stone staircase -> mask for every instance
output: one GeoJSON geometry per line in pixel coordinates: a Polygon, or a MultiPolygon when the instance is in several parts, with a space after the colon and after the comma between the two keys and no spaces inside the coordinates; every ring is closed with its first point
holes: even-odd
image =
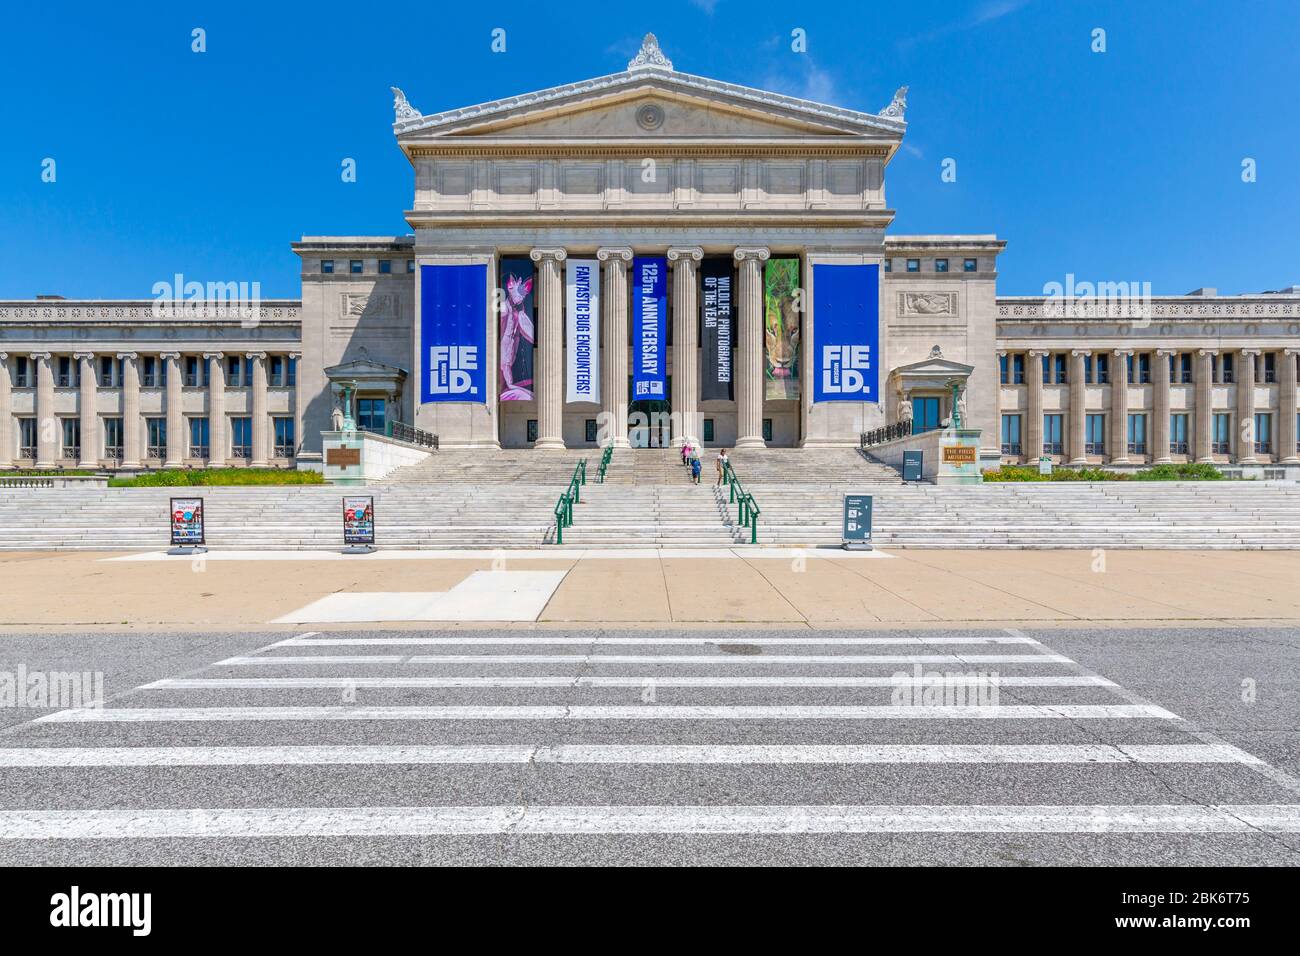
{"type": "MultiPolygon", "coordinates": [[[[557,496],[567,485],[579,461],[586,459],[589,479],[594,478],[602,455],[602,448],[584,448],[552,451],[525,449],[484,450],[476,449],[437,450],[422,462],[396,469],[380,483],[387,486],[420,484],[441,485],[462,483],[478,485],[488,484],[534,483],[558,485],[557,496]]],[[[630,483],[633,479],[633,461],[627,456],[616,453],[606,476],[607,481],[613,483],[630,483]]]]}
{"type": "MultiPolygon", "coordinates": [[[[858,485],[902,485],[902,477],[896,469],[868,457],[854,447],[829,447],[825,448],[772,448],[729,451],[733,469],[747,490],[752,483],[836,484],[848,482],[858,485]]],[[[712,470],[716,450],[708,449],[707,469],[712,470]]]]}

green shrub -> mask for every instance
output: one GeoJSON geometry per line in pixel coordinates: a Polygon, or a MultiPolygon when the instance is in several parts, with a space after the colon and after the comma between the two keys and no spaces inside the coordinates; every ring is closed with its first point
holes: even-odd
{"type": "Polygon", "coordinates": [[[1220,480],[1223,476],[1213,465],[1201,463],[1160,464],[1137,472],[1118,472],[1095,466],[1075,467],[1054,467],[1050,475],[1040,475],[1037,466],[1005,465],[995,470],[987,470],[982,473],[984,482],[1041,482],[1045,481],[1064,482],[1103,482],[1137,480],[1180,481],[1220,480]]]}
{"type": "Polygon", "coordinates": [[[316,485],[325,483],[322,474],[318,472],[268,468],[231,468],[227,469],[167,469],[142,473],[133,477],[111,478],[108,484],[112,487],[218,486],[249,485],[316,485]]]}
{"type": "Polygon", "coordinates": [[[1139,471],[1133,476],[1138,480],[1179,480],[1210,481],[1223,479],[1223,475],[1213,464],[1186,462],[1186,463],[1154,465],[1150,468],[1139,471]]]}

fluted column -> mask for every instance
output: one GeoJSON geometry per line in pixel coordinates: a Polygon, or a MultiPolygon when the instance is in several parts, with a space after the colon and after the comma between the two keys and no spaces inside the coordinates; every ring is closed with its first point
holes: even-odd
{"type": "Polygon", "coordinates": [[[94,353],[85,352],[74,354],[74,358],[78,361],[80,378],[79,401],[80,431],[80,456],[79,467],[93,469],[99,466],[100,448],[97,407],[97,382],[94,353]]]}
{"type": "Polygon", "coordinates": [[[116,357],[122,361],[122,405],[123,453],[122,468],[140,468],[142,459],[142,435],[143,427],[140,414],[140,385],[137,352],[119,352],[116,357]]]}
{"type": "Polygon", "coordinates": [[[1043,381],[1042,358],[1047,352],[1041,350],[1029,350],[1026,354],[1026,395],[1025,454],[1027,461],[1034,462],[1043,455],[1043,381]]]}
{"type": "Polygon", "coordinates": [[[208,408],[209,430],[209,452],[208,467],[224,467],[229,443],[227,433],[227,422],[225,412],[225,381],[224,354],[220,352],[213,352],[202,355],[208,363],[208,408]]]}
{"type": "Polygon", "coordinates": [[[269,448],[268,433],[269,429],[267,380],[265,360],[266,352],[250,352],[245,355],[252,363],[251,424],[252,430],[252,456],[250,467],[267,467],[269,460],[269,448]]]}
{"type": "Polygon", "coordinates": [[[628,432],[628,386],[629,364],[628,309],[628,265],[634,256],[631,248],[599,248],[596,256],[604,264],[601,294],[604,326],[603,341],[603,421],[604,442],[615,447],[630,447],[628,432]]]}
{"type": "Polygon", "coordinates": [[[1195,406],[1194,434],[1195,438],[1193,450],[1197,462],[1208,463],[1213,461],[1213,363],[1214,351],[1202,348],[1196,353],[1194,398],[1195,406]]]}
{"type": "Polygon", "coordinates": [[[36,367],[36,380],[35,413],[37,429],[37,453],[36,468],[53,468],[58,455],[60,438],[58,425],[54,417],[54,393],[53,374],[51,366],[51,352],[36,352],[29,356],[36,367]]]}
{"type": "Polygon", "coordinates": [[[1170,446],[1170,390],[1171,382],[1170,361],[1175,351],[1166,349],[1157,349],[1155,353],[1155,364],[1153,384],[1151,447],[1152,460],[1154,464],[1171,463],[1170,446]]]}
{"type": "Polygon", "coordinates": [[[1110,459],[1112,464],[1129,464],[1127,434],[1129,380],[1128,375],[1128,361],[1133,354],[1132,350],[1114,350],[1111,377],[1110,437],[1111,452],[1110,459]]]}
{"type": "Polygon", "coordinates": [[[735,359],[737,416],[737,448],[765,447],[762,431],[762,417],[764,390],[763,373],[763,298],[762,263],[770,257],[770,250],[761,248],[737,248],[733,254],[740,267],[737,355],[735,359]]]}
{"type": "Polygon", "coordinates": [[[0,350],[0,469],[11,468],[16,445],[13,429],[12,402],[12,380],[8,353],[0,350]]]}
{"type": "Polygon", "coordinates": [[[186,455],[187,440],[185,434],[182,398],[182,372],[179,352],[167,352],[160,355],[160,361],[166,361],[165,413],[166,423],[166,445],[164,467],[180,467],[186,455]]]}
{"type": "MultiPolygon", "coordinates": [[[[297,448],[302,447],[305,438],[304,419],[305,404],[303,400],[303,377],[301,373],[301,368],[297,367],[301,359],[301,352],[291,352],[286,357],[286,362],[294,363],[293,417],[294,421],[294,429],[292,453],[296,459],[297,448]]],[[[395,402],[395,414],[405,417],[398,402],[395,402]]]]}
{"type": "Polygon", "coordinates": [[[1086,443],[1086,421],[1085,356],[1090,354],[1084,350],[1072,350],[1070,354],[1069,383],[1069,448],[1071,464],[1082,465],[1087,464],[1086,443]]]}
{"type": "Polygon", "coordinates": [[[1260,352],[1254,348],[1238,351],[1236,380],[1237,436],[1236,442],[1237,452],[1236,460],[1238,464],[1256,464],[1257,460],[1255,453],[1254,405],[1255,361],[1260,352]]]}
{"type": "Polygon", "coordinates": [[[1300,353],[1300,349],[1290,348],[1280,351],[1281,362],[1279,412],[1282,420],[1278,429],[1278,445],[1276,451],[1276,457],[1279,462],[1287,464],[1300,464],[1300,456],[1297,452],[1297,442],[1300,438],[1297,423],[1298,405],[1297,392],[1298,384],[1297,357],[1300,353]]]}
{"type": "Polygon", "coordinates": [[[564,362],[563,357],[563,291],[561,263],[568,257],[563,248],[540,248],[530,251],[530,258],[539,264],[539,293],[537,297],[537,343],[536,386],[538,421],[538,437],[534,447],[538,449],[563,449],[564,362]]]}
{"type": "Polygon", "coordinates": [[[674,327],[672,398],[672,412],[680,424],[680,434],[674,436],[672,444],[678,448],[687,440],[697,447],[700,443],[700,385],[698,327],[698,265],[704,255],[700,247],[680,247],[667,250],[667,257],[673,268],[673,305],[674,327]]]}

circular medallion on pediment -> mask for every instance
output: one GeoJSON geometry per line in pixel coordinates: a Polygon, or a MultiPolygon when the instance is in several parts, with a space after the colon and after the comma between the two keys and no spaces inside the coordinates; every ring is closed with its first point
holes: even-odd
{"type": "Polygon", "coordinates": [[[636,112],[636,123],[643,129],[650,131],[660,128],[664,124],[665,115],[661,106],[650,102],[639,107],[636,112]]]}

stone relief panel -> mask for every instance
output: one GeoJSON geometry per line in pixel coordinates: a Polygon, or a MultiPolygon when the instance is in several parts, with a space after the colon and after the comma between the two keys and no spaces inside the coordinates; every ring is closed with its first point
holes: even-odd
{"type": "Polygon", "coordinates": [[[898,312],[899,316],[955,317],[957,313],[957,294],[953,292],[905,292],[898,292],[898,312]]]}

